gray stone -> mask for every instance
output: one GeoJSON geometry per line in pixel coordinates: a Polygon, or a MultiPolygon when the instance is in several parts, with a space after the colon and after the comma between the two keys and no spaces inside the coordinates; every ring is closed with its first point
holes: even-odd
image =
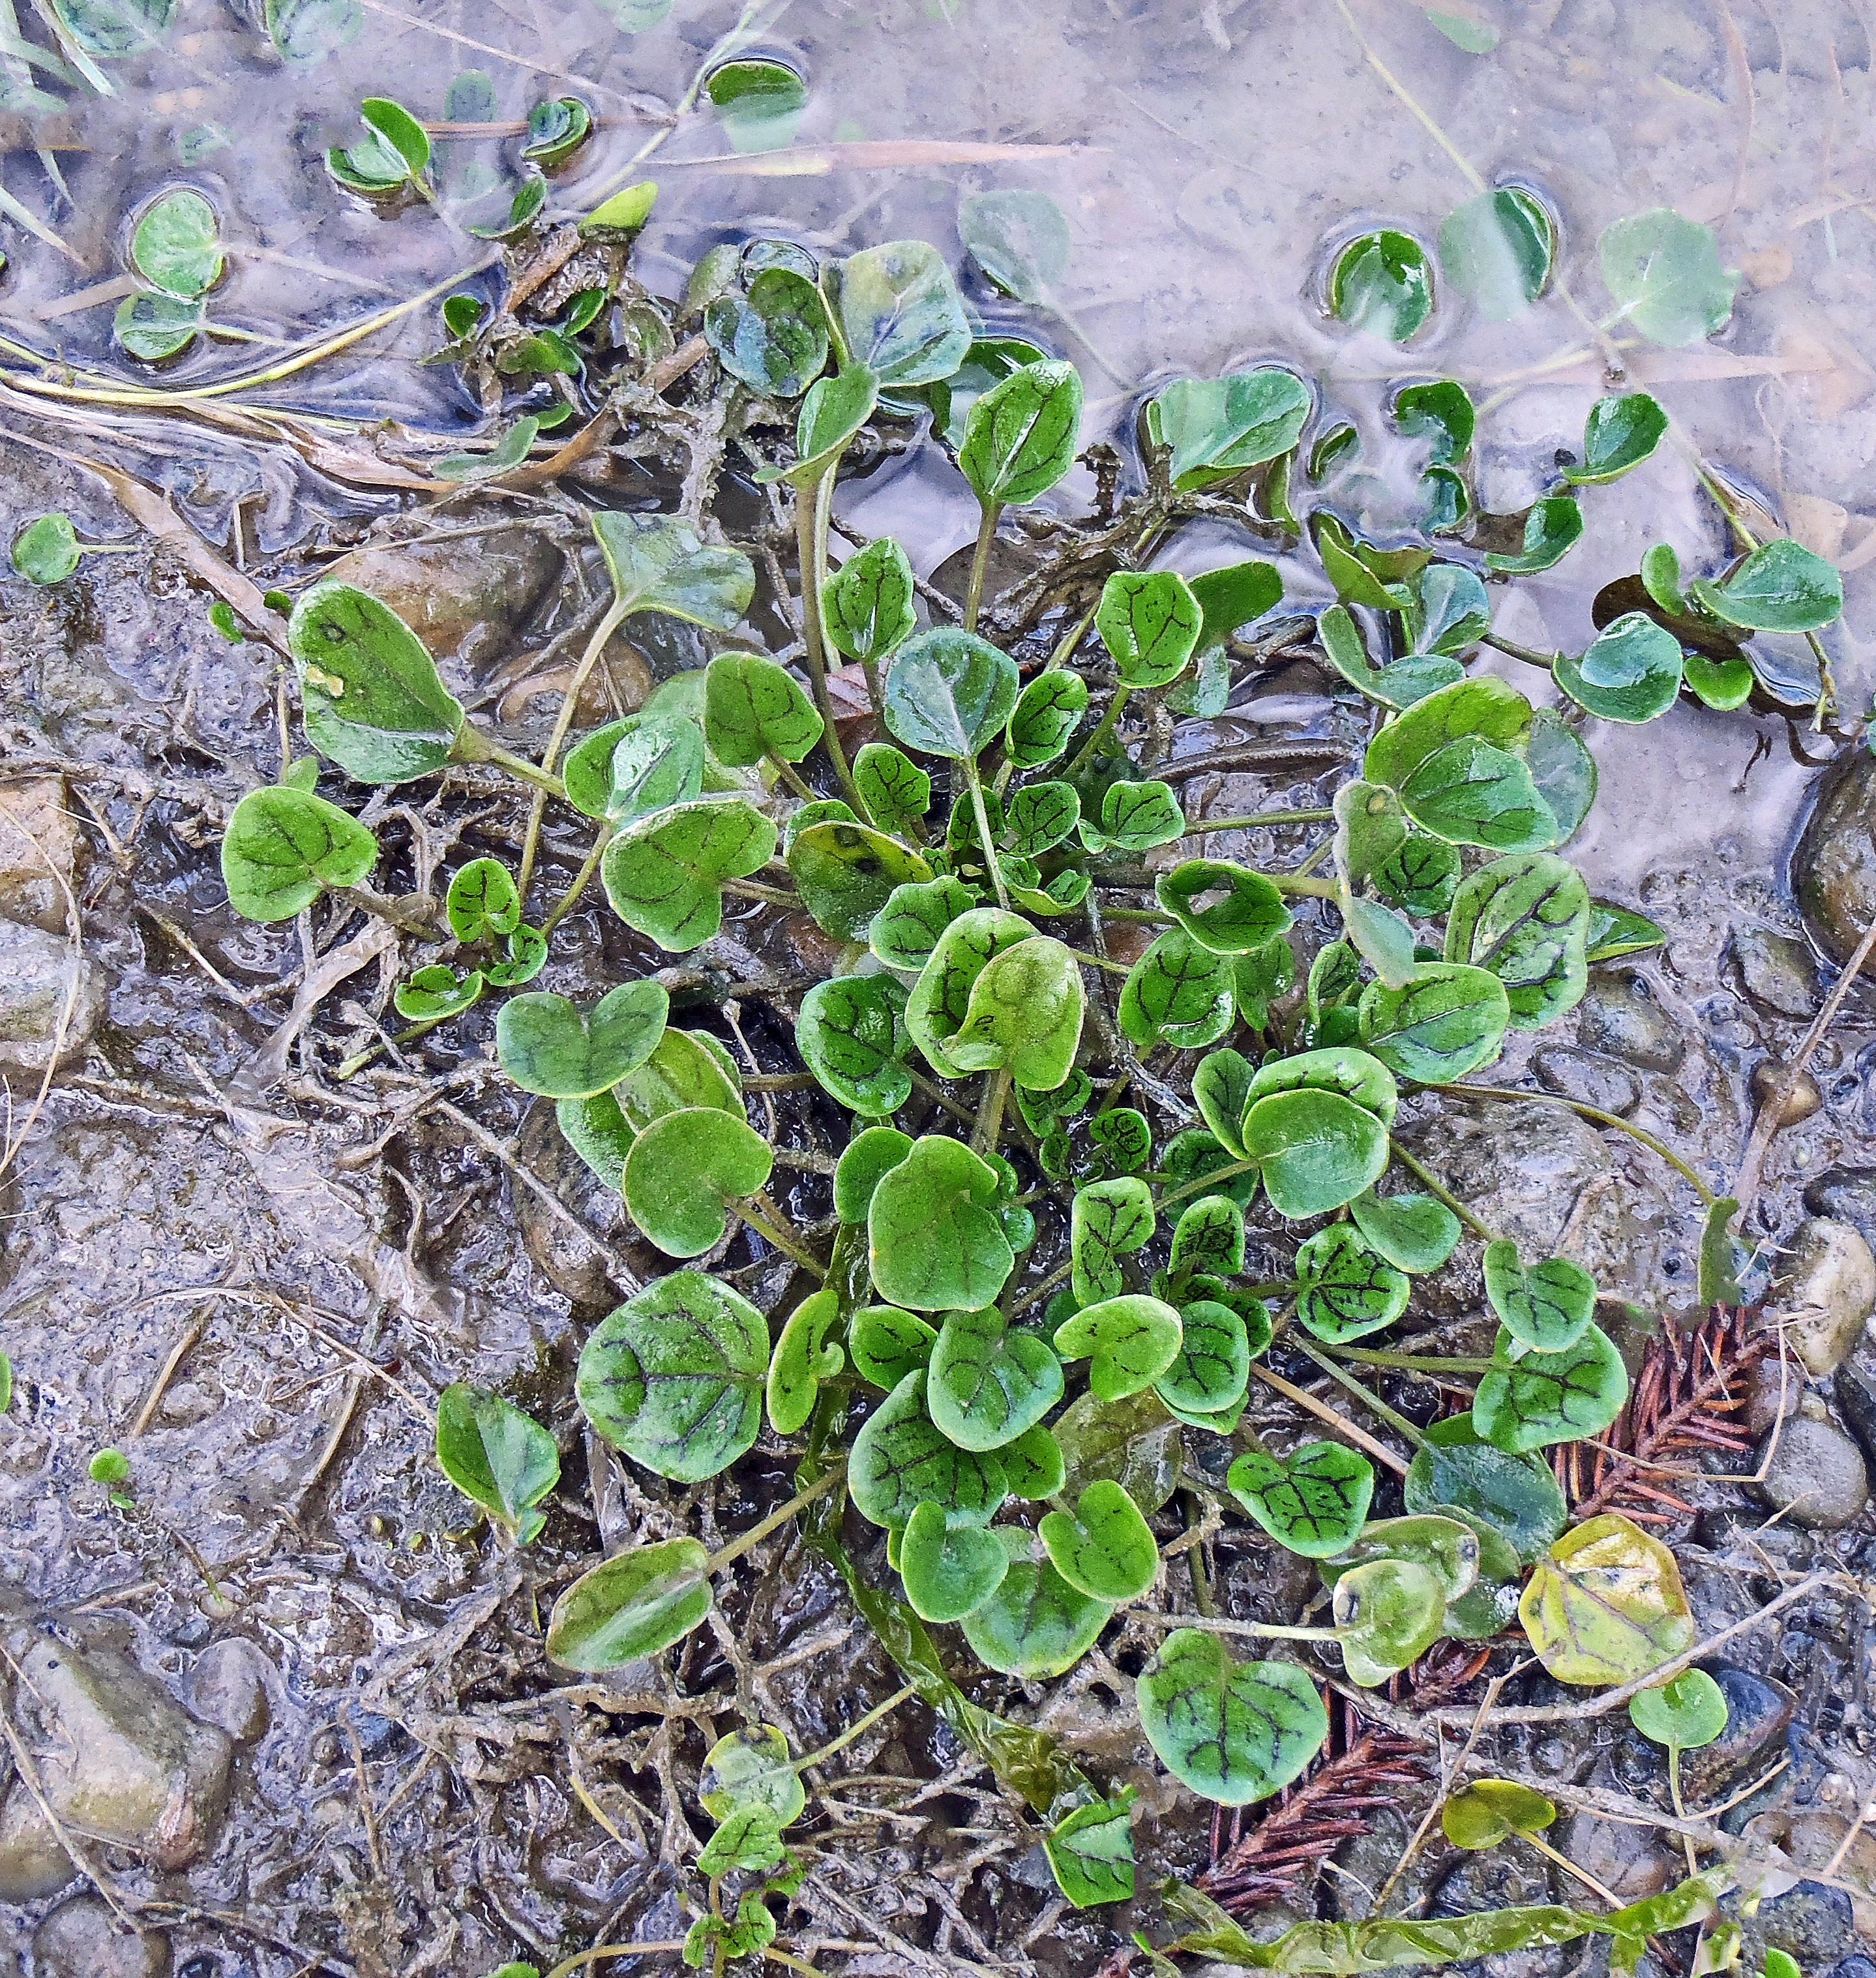
{"type": "Polygon", "coordinates": [[[1594,1054],[1553,1046],[1536,1052],[1531,1066],[1538,1081],[1547,1091],[1620,1116],[1627,1116],[1640,1103],[1640,1087],[1632,1073],[1615,1060],[1594,1054]]]}
{"type": "Polygon", "coordinates": [[[1876,1464],[1876,1352],[1867,1348],[1838,1368],[1831,1385],[1834,1399],[1847,1427],[1859,1444],[1868,1462],[1876,1464]]]}
{"type": "Polygon", "coordinates": [[[335,561],[325,575],[369,590],[398,612],[434,657],[455,656],[472,667],[496,656],[563,568],[562,556],[550,537],[537,528],[483,528],[432,541],[368,544],[335,561]]]}
{"type": "Polygon", "coordinates": [[[183,1866],[206,1848],[226,1811],[231,1746],[223,1732],[197,1722],[128,1658],[111,1649],[81,1649],[18,1626],[10,1631],[21,1675],[19,1709],[22,1731],[39,1769],[40,1784],[53,1811],[75,1832],[143,1853],[164,1868],[183,1866]]]}
{"type": "Polygon", "coordinates": [[[279,1675],[272,1662],[254,1642],[243,1637],[233,1636],[211,1643],[197,1659],[189,1678],[188,1700],[193,1714],[206,1723],[219,1727],[237,1742],[258,1738],[268,1728],[272,1713],[270,1692],[279,1684],[279,1675]]]}
{"type": "MultiPolygon", "coordinates": [[[[1837,1530],[1854,1522],[1868,1500],[1867,1469],[1858,1444],[1832,1424],[1801,1416],[1785,1424],[1760,1490],[1774,1509],[1785,1511],[1791,1521],[1811,1530],[1837,1530]]],[[[1762,1448],[1760,1462],[1765,1464],[1766,1452],[1762,1448]]]]}
{"type": "Polygon", "coordinates": [[[158,1932],[127,1930],[117,1923],[106,1904],[94,1896],[81,1896],[62,1905],[45,1919],[31,1939],[35,1978],[167,1978],[173,1966],[169,1939],[158,1932]]]}
{"type": "Polygon", "coordinates": [[[1731,1663],[1708,1662],[1701,1665],[1719,1686],[1727,1702],[1728,1717],[1726,1728],[1712,1744],[1684,1751],[1680,1760],[1683,1789],[1690,1802],[1712,1802],[1736,1785],[1743,1784],[1775,1760],[1775,1745],[1782,1739],[1796,1705],[1794,1694],[1782,1684],[1731,1663]]]}
{"type": "Polygon", "coordinates": [[[1749,1970],[1762,1969],[1764,1948],[1776,1947],[1796,1958],[1806,1973],[1820,1971],[1837,1960],[1861,1950],[1851,1897],[1845,1891],[1806,1880],[1778,1896],[1765,1900],[1749,1912],[1734,1898],[1724,1905],[1729,1911],[1738,1907],[1749,1970]]]}
{"type": "Polygon", "coordinates": [[[1812,1213],[1846,1222],[1859,1230],[1867,1241],[1876,1245],[1876,1167],[1864,1168],[1840,1166],[1828,1169],[1815,1178],[1805,1191],[1805,1205],[1812,1213]]]}
{"type": "Polygon", "coordinates": [[[1584,1810],[1571,1815],[1557,1845],[1591,1877],[1624,1900],[1633,1901],[1658,1892],[1679,1878],[1683,1864],[1653,1837],[1641,1834],[1633,1827],[1604,1820],[1584,1810]]]}
{"type": "Polygon", "coordinates": [[[104,1014],[104,997],[103,972],[88,957],[74,953],[68,939],[39,928],[0,918],[0,1070],[35,1077],[43,1074],[54,1057],[61,1066],[82,1054],[104,1014]]]}
{"type": "Polygon", "coordinates": [[[41,1808],[23,1781],[16,1779],[0,1801],[0,1902],[21,1903],[36,1900],[59,1892],[79,1873],[41,1808]]]}
{"type": "Polygon", "coordinates": [[[1578,1040],[1585,1049],[1604,1053],[1640,1069],[1669,1073],[1677,1069],[1685,1056],[1686,1044],[1676,1024],[1652,995],[1643,977],[1637,974],[1604,969],[1592,971],[1589,989],[1579,1007],[1578,1040]]]}
{"type": "MultiPolygon", "coordinates": [[[[1847,963],[1876,914],[1876,760],[1867,749],[1848,749],[1842,766],[1820,779],[1818,799],[1799,843],[1792,867],[1792,885],[1808,929],[1826,953],[1838,964],[1847,963]]],[[[1876,972],[1876,957],[1863,972],[1876,972]]]]}
{"type": "Polygon", "coordinates": [[[1770,1012],[1796,1020],[1808,1019],[1815,1009],[1818,997],[1815,968],[1811,953],[1801,941],[1749,925],[1734,930],[1732,947],[1746,990],[1754,1002],[1770,1012]]]}
{"type": "Polygon", "coordinates": [[[1876,1259],[1863,1235],[1850,1223],[1815,1216],[1798,1226],[1775,1281],[1770,1310],[1782,1324],[1785,1339],[1809,1372],[1819,1379],[1833,1372],[1860,1341],[1871,1310],[1876,1310],[1876,1259]]]}

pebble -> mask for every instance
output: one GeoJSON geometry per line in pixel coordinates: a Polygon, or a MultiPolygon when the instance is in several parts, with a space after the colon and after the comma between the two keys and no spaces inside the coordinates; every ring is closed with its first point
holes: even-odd
{"type": "MultiPolygon", "coordinates": [[[[1758,1487],[1766,1501],[1801,1526],[1813,1530],[1837,1530],[1853,1523],[1868,1500],[1868,1474],[1863,1456],[1856,1443],[1832,1423],[1799,1417],[1785,1424],[1763,1482],[1758,1487]]],[[[1759,1460],[1764,1464],[1767,1452],[1762,1447],[1759,1460]]]]}
{"type": "Polygon", "coordinates": [[[1734,930],[1732,946],[1747,994],[1763,1009],[1796,1020],[1808,1019],[1817,1005],[1816,970],[1811,954],[1802,942],[1750,926],[1734,930]]]}
{"type": "Polygon", "coordinates": [[[0,803],[18,829],[0,824],[0,917],[38,927],[61,936],[67,931],[64,885],[73,882],[84,846],[74,814],[77,808],[61,776],[39,776],[8,782],[0,791],[0,803]]]}
{"type": "Polygon", "coordinates": [[[264,1734],[271,1720],[270,1691],[280,1681],[274,1665],[256,1644],[243,1636],[231,1636],[211,1643],[198,1657],[190,1675],[188,1699],[193,1714],[206,1723],[217,1726],[238,1742],[252,1741],[264,1734]]]}
{"type": "Polygon", "coordinates": [[[1640,1100],[1640,1087],[1633,1075],[1620,1063],[1599,1054],[1554,1046],[1536,1052],[1531,1063],[1539,1083],[1553,1093],[1620,1116],[1631,1114],[1640,1100]]]}
{"type": "Polygon", "coordinates": [[[57,1047],[58,1063],[63,1065],[83,1054],[104,1011],[104,978],[97,964],[82,954],[74,956],[66,938],[13,921],[0,919],[0,1069],[35,1076],[45,1073],[57,1047]]]}
{"type": "Polygon", "coordinates": [[[1811,1182],[1805,1192],[1805,1206],[1815,1214],[1844,1221],[1857,1228],[1868,1242],[1876,1242],[1876,1168],[1838,1167],[1828,1169],[1811,1182]]]}
{"type": "MultiPolygon", "coordinates": [[[[1808,1071],[1803,1071],[1795,1078],[1779,1112],[1778,1123],[1781,1129],[1797,1125],[1817,1114],[1824,1103],[1819,1087],[1808,1071]]],[[[1755,1108],[1762,1109],[1772,1100],[1785,1070],[1776,1060],[1765,1059],[1755,1064],[1750,1075],[1749,1087],[1755,1108]]]]}
{"type": "Polygon", "coordinates": [[[1833,1381],[1833,1397],[1846,1425],[1859,1444],[1868,1462],[1876,1464],[1876,1351],[1866,1348],[1838,1368],[1833,1381]]]}
{"type": "MultiPolygon", "coordinates": [[[[1821,779],[1819,799],[1798,845],[1792,867],[1792,885],[1807,925],[1825,952],[1838,964],[1847,962],[1876,913],[1876,758],[1866,748],[1850,749],[1843,766],[1821,779]]],[[[1876,974],[1876,957],[1864,971],[1876,974]]]]}
{"type": "Polygon", "coordinates": [[[1728,1723],[1719,1738],[1707,1745],[1684,1751],[1680,1760],[1683,1790],[1690,1804],[1710,1802],[1767,1768],[1776,1756],[1772,1747],[1783,1738],[1795,1706],[1795,1696],[1785,1685],[1733,1664],[1714,1662],[1700,1665],[1722,1690],[1728,1707],[1728,1723]]]}
{"type": "Polygon", "coordinates": [[[503,647],[563,568],[563,560],[547,533],[530,528],[482,530],[437,542],[369,544],[336,560],[325,576],[370,590],[402,617],[434,657],[455,654],[472,666],[503,647]]]}
{"type": "Polygon", "coordinates": [[[64,1888],[79,1873],[39,1806],[22,1781],[16,1780],[0,1801],[0,1903],[23,1903],[40,1900],[64,1888]]]}
{"type": "Polygon", "coordinates": [[[1570,1818],[1555,1844],[1587,1874],[1617,1895],[1630,1902],[1656,1893],[1680,1877],[1684,1864],[1652,1837],[1639,1833],[1635,1828],[1603,1820],[1587,1811],[1578,1811],[1570,1818]]]}
{"type": "Polygon", "coordinates": [[[48,1917],[34,1934],[31,1944],[35,1978],[169,1978],[173,1961],[168,1938],[160,1933],[121,1930],[107,1906],[97,1897],[83,1895],[62,1905],[48,1917]]]}
{"type": "Polygon", "coordinates": [[[1654,998],[1640,975],[1593,970],[1590,987],[1580,1007],[1577,1039],[1584,1049],[1607,1054],[1639,1069],[1666,1073],[1677,1070],[1685,1055],[1686,1044],[1678,1026],[1654,998]]]}
{"type": "Polygon", "coordinates": [[[1832,1219],[1813,1216],[1799,1226],[1791,1242],[1774,1285],[1772,1311],[1782,1319],[1785,1339],[1810,1373],[1819,1379],[1833,1372],[1858,1344],[1876,1302],[1876,1259],[1863,1235],[1852,1225],[1832,1219]]]}
{"type": "Polygon", "coordinates": [[[1861,1951],[1851,1898],[1845,1892],[1806,1880],[1781,1894],[1762,1902],[1752,1914],[1739,1913],[1749,1970],[1762,1970],[1764,1949],[1769,1946],[1782,1949],[1796,1959],[1806,1975],[1822,1972],[1836,1960],[1861,1951]]]}

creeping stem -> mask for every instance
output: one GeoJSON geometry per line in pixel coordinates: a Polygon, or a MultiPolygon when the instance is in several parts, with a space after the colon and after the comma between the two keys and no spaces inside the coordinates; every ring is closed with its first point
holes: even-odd
{"type": "Polygon", "coordinates": [[[834,467],[831,465],[814,484],[798,489],[795,505],[797,547],[801,592],[804,663],[815,703],[824,724],[822,741],[845,796],[861,818],[870,816],[857,789],[837,734],[832,703],[827,687],[821,598],[826,552],[825,531],[817,525],[817,512],[824,487],[831,493],[834,467]]]}
{"type": "Polygon", "coordinates": [[[986,577],[1002,504],[992,502],[982,507],[980,524],[970,567],[964,610],[963,627],[966,632],[975,633],[977,628],[986,577]]]}

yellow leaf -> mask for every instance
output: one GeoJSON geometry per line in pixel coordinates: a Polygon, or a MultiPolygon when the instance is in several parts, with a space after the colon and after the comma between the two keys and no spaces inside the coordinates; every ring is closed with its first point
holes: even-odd
{"type": "Polygon", "coordinates": [[[1604,1513],[1564,1533],[1537,1565],[1519,1603],[1519,1615],[1532,1647],[1549,1674],[1561,1682],[1590,1685],[1621,1685],[1646,1674],[1691,1647],[1696,1631],[1674,1558],[1667,1547],[1622,1516],[1604,1513]]]}

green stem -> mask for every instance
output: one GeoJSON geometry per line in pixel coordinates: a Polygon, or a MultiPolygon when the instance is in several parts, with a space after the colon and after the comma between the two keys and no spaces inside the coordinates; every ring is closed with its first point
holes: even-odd
{"type": "Polygon", "coordinates": [[[813,485],[798,489],[795,506],[798,561],[801,592],[804,663],[816,706],[824,724],[821,739],[843,791],[860,817],[870,819],[870,814],[856,787],[838,736],[827,686],[821,600],[825,541],[817,525],[817,511],[823,485],[831,487],[835,462],[813,485]]]}
{"type": "Polygon", "coordinates": [[[1010,901],[989,827],[983,787],[974,757],[967,755],[960,762],[967,781],[982,848],[1000,908],[1009,911],[1010,901]]]}
{"type": "Polygon", "coordinates": [[[1545,654],[1506,640],[1495,632],[1488,631],[1482,635],[1482,642],[1508,655],[1531,665],[1547,671],[1552,670],[1560,654],[1545,654]]]}
{"type": "Polygon", "coordinates": [[[1116,689],[1100,723],[1073,759],[1060,773],[1064,777],[1072,776],[1087,764],[1111,736],[1120,715],[1134,690],[1124,684],[1116,689]]]}
{"type": "Polygon", "coordinates": [[[1100,955],[1072,948],[1069,951],[1080,962],[1113,974],[1125,976],[1131,973],[1130,968],[1100,955]]]}
{"type": "Polygon", "coordinates": [[[1213,1169],[1199,1179],[1156,1197],[1156,1206],[1162,1211],[1173,1204],[1194,1196],[1218,1192],[1218,1184],[1241,1173],[1253,1171],[1260,1166],[1260,1161],[1242,1159],[1213,1169]]]}
{"type": "Polygon", "coordinates": [[[1013,1074],[1006,1066],[990,1073],[982,1096],[972,1139],[973,1150],[980,1155],[994,1151],[1001,1132],[1003,1113],[1013,1082],[1013,1074]]]}
{"type": "Polygon", "coordinates": [[[964,608],[963,629],[969,633],[976,631],[989,557],[994,544],[996,529],[1003,504],[992,503],[982,507],[980,524],[971,563],[964,608]]]}
{"type": "Polygon", "coordinates": [[[731,1212],[761,1235],[783,1254],[819,1281],[825,1282],[826,1268],[761,1212],[741,1202],[728,1202],[725,1205],[731,1212]]]}
{"type": "Polygon", "coordinates": [[[1402,1166],[1479,1237],[1488,1242],[1495,1240],[1495,1232],[1441,1182],[1438,1177],[1406,1151],[1395,1139],[1389,1143],[1392,1158],[1402,1166]]]}
{"type": "Polygon", "coordinates": [[[820,1764],[864,1734],[867,1729],[919,1693],[919,1685],[909,1682],[898,1692],[864,1715],[847,1729],[815,1751],[792,1762],[790,1769],[797,1775],[820,1764]]]}
{"type": "MultiPolygon", "coordinates": [[[[1338,1356],[1362,1364],[1411,1372],[1445,1372],[1480,1374],[1502,1370],[1502,1364],[1490,1359],[1463,1356],[1420,1356],[1392,1353],[1382,1350],[1338,1347],[1329,1349],[1338,1356]]],[[[1299,1348],[1314,1358],[1317,1357],[1307,1348],[1299,1348]]]]}
{"type": "Polygon", "coordinates": [[[1188,824],[1185,835],[1194,836],[1226,831],[1333,820],[1335,813],[1327,808],[1273,811],[1225,819],[1205,819],[1188,824]]]}
{"type": "Polygon", "coordinates": [[[593,845],[567,891],[544,920],[540,930],[543,938],[550,934],[576,904],[600,865],[605,850],[614,835],[614,826],[609,822],[601,826],[593,845]]]}
{"type": "MultiPolygon", "coordinates": [[[[1670,1743],[1668,1748],[1668,1766],[1671,1802],[1676,1818],[1684,1822],[1686,1818],[1682,1792],[1679,1761],[1681,1746],[1670,1743]]],[[[1689,1875],[1697,1874],[1698,1867],[1693,1840],[1684,1833],[1682,1837],[1689,1875]]]]}
{"type": "Polygon", "coordinates": [[[1174,917],[1167,912],[1149,909],[1134,909],[1106,905],[1100,908],[1103,920],[1141,924],[1174,925],[1174,917]]]}
{"type": "Polygon", "coordinates": [[[748,1552],[771,1533],[844,1480],[844,1459],[837,1459],[824,1474],[751,1529],[733,1540],[708,1559],[702,1570],[702,1576],[709,1577],[748,1552]]]}
{"type": "Polygon", "coordinates": [[[798,909],[802,903],[795,893],[747,880],[724,879],[718,882],[725,891],[743,896],[757,898],[791,910],[798,909]]]}
{"type": "Polygon", "coordinates": [[[775,772],[778,779],[796,795],[809,802],[818,801],[816,794],[792,766],[770,750],[765,753],[765,759],[775,772]]]}
{"type": "Polygon", "coordinates": [[[1511,1100],[1531,1100],[1563,1107],[1597,1123],[1624,1132],[1673,1168],[1693,1187],[1704,1208],[1710,1209],[1718,1198],[1697,1173],[1664,1142],[1619,1116],[1561,1096],[1456,1083],[1443,1088],[1460,1096],[1511,1100]]]}
{"type": "Polygon", "coordinates": [[[1358,1400],[1361,1405],[1394,1429],[1415,1450],[1425,1445],[1424,1433],[1326,1357],[1293,1336],[1287,1342],[1358,1400]]]}
{"type": "Polygon", "coordinates": [[[552,773],[550,766],[540,767],[507,749],[465,720],[451,749],[453,759],[465,762],[490,762],[503,769],[547,796],[564,798],[564,785],[560,778],[552,773]]]}
{"type": "Polygon", "coordinates": [[[1055,670],[1067,664],[1094,622],[1099,607],[1098,603],[1088,610],[1056,646],[1042,670],[1045,672],[1055,670]]]}

